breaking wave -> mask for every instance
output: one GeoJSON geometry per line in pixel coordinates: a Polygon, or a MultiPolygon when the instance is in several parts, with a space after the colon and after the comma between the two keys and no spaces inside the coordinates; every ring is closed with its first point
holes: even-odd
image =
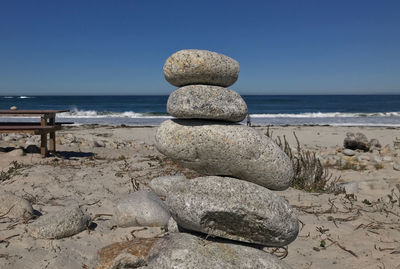
{"type": "Polygon", "coordinates": [[[171,118],[173,117],[166,115],[168,114],[152,112],[142,113],[136,113],[132,111],[118,112],[111,112],[107,111],[101,112],[93,110],[80,110],[74,109],[69,112],[61,113],[57,115],[58,117],[63,118],[171,118]]]}
{"type": "Polygon", "coordinates": [[[249,116],[256,118],[345,118],[366,117],[400,117],[400,112],[391,112],[369,113],[346,113],[336,112],[326,113],[316,112],[314,113],[310,113],[288,114],[281,113],[275,114],[252,114],[249,116]]]}

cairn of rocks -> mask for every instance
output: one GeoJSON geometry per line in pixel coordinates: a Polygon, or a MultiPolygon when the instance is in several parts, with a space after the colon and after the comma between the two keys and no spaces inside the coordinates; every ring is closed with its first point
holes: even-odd
{"type": "MultiPolygon", "coordinates": [[[[181,50],[170,56],[164,66],[164,75],[167,81],[178,88],[168,97],[167,112],[176,118],[163,122],[156,132],[156,147],[160,152],[186,167],[206,176],[188,180],[183,177],[166,177],[154,179],[151,183],[152,189],[158,194],[166,197],[165,202],[173,218],[182,230],[198,232],[214,237],[237,241],[234,248],[245,247],[242,243],[249,243],[276,247],[288,245],[297,237],[299,227],[298,220],[288,202],[271,190],[284,190],[288,188],[293,178],[293,168],[289,158],[271,139],[244,125],[237,123],[246,118],[248,111],[246,103],[238,93],[228,88],[237,80],[240,68],[238,62],[228,56],[205,50],[181,50]]],[[[189,262],[190,257],[183,255],[178,259],[167,253],[174,251],[169,250],[149,257],[149,265],[156,265],[158,260],[164,263],[168,260],[168,266],[177,265],[179,261],[189,262]]],[[[273,263],[275,268],[291,268],[265,252],[257,253],[261,258],[273,263]]],[[[153,248],[161,251],[168,242],[175,242],[178,235],[172,233],[169,237],[159,240],[153,248]]],[[[176,243],[168,248],[180,248],[181,244],[176,243]]],[[[218,255],[216,249],[209,255],[218,255]]]]}

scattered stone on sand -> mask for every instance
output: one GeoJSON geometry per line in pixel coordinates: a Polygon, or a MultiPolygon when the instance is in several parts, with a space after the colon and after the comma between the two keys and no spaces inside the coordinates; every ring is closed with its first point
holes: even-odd
{"type": "Polygon", "coordinates": [[[393,164],[393,169],[397,171],[400,171],[400,162],[399,161],[395,161],[393,164]]]}
{"type": "Polygon", "coordinates": [[[174,187],[177,182],[187,179],[183,176],[161,176],[163,177],[158,177],[151,180],[149,184],[149,186],[157,195],[162,197],[166,197],[170,189],[174,187]]]}
{"type": "Polygon", "coordinates": [[[7,153],[8,156],[13,157],[20,157],[25,155],[25,153],[23,149],[19,148],[15,149],[7,153]]]}
{"type": "Polygon", "coordinates": [[[89,215],[85,214],[78,206],[71,206],[62,209],[58,211],[50,213],[46,215],[40,217],[32,224],[28,226],[28,232],[31,236],[35,238],[48,239],[59,239],[71,236],[81,232],[87,228],[89,224],[91,219],[89,215]]]}
{"type": "Polygon", "coordinates": [[[346,134],[346,138],[344,140],[344,148],[355,150],[358,149],[365,151],[368,151],[369,149],[369,142],[367,138],[363,133],[359,133],[359,132],[355,134],[351,132],[349,132],[346,134]]]}
{"type": "Polygon", "coordinates": [[[25,148],[25,152],[28,153],[40,153],[40,148],[38,146],[31,144],[29,145],[25,148]]]}
{"type": "Polygon", "coordinates": [[[179,87],[192,84],[200,84],[213,85],[227,87],[235,83],[238,77],[240,69],[238,62],[230,57],[218,53],[205,50],[188,49],[179,51],[171,55],[165,62],[163,70],[165,78],[172,85],[179,87]]]}
{"type": "Polygon", "coordinates": [[[261,244],[267,246],[285,246],[294,240],[298,234],[299,224],[296,216],[286,200],[267,189],[255,184],[233,178],[209,176],[211,177],[201,177],[176,183],[174,187],[167,196],[165,201],[177,223],[185,229],[201,232],[210,235],[244,242],[261,244]]]}
{"type": "Polygon", "coordinates": [[[12,218],[16,218],[27,219],[33,216],[34,212],[32,206],[29,201],[21,197],[15,195],[9,192],[0,191],[0,215],[5,217],[12,218]]]}
{"type": "Polygon", "coordinates": [[[247,246],[240,245],[229,242],[210,241],[185,233],[174,233],[164,237],[155,242],[151,249],[148,258],[148,268],[196,268],[200,269],[211,268],[222,268],[226,269],[231,268],[257,268],[280,269],[291,269],[289,265],[270,254],[258,249],[247,246]]]}
{"type": "Polygon", "coordinates": [[[359,187],[357,182],[343,182],[338,184],[339,187],[344,189],[346,194],[357,194],[359,191],[359,187]]]}
{"type": "Polygon", "coordinates": [[[349,149],[345,149],[341,152],[345,155],[348,156],[353,156],[357,153],[353,150],[349,149]]]}
{"type": "Polygon", "coordinates": [[[262,135],[255,130],[243,125],[209,121],[191,120],[167,120],[161,124],[157,130],[155,138],[156,142],[156,146],[159,151],[186,167],[205,175],[219,175],[236,177],[248,181],[252,182],[273,190],[283,190],[289,187],[293,178],[293,167],[290,159],[269,137],[262,135]]]}
{"type": "Polygon", "coordinates": [[[93,141],[93,146],[96,147],[105,147],[106,146],[104,142],[105,141],[99,140],[95,140],[97,141],[93,141]]]}
{"type": "Polygon", "coordinates": [[[240,122],[246,118],[248,111],[246,103],[238,93],[229,89],[217,86],[207,85],[188,85],[172,92],[168,99],[167,106],[167,110],[169,114],[175,117],[183,119],[207,119],[222,120],[232,122],[240,122]]]}
{"type": "Polygon", "coordinates": [[[136,238],[130,241],[114,243],[105,247],[98,251],[98,263],[96,269],[112,269],[133,268],[137,268],[146,264],[146,259],[151,247],[157,239],[155,238],[136,238]]]}
{"type": "Polygon", "coordinates": [[[155,195],[152,191],[148,190],[140,190],[126,196],[119,201],[116,207],[115,213],[113,217],[115,224],[120,227],[144,226],[157,227],[166,227],[171,216],[168,210],[162,200],[155,195]]]}
{"type": "Polygon", "coordinates": [[[368,144],[370,150],[376,148],[381,148],[381,145],[378,139],[373,138],[373,139],[370,140],[368,144]]]}

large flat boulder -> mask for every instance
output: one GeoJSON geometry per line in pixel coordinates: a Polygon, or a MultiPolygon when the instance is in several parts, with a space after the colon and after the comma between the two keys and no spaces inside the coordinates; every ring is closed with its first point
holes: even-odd
{"type": "Polygon", "coordinates": [[[238,93],[232,90],[218,86],[206,85],[188,85],[175,90],[169,97],[167,104],[167,112],[172,116],[183,119],[208,119],[221,120],[233,122],[241,122],[247,115],[248,111],[246,103],[238,93]]]}
{"type": "Polygon", "coordinates": [[[157,149],[164,154],[186,167],[205,175],[217,175],[230,176],[249,181],[273,190],[283,190],[289,187],[293,178],[293,169],[291,161],[287,155],[268,137],[259,133],[255,130],[243,125],[211,121],[189,120],[167,120],[161,124],[156,133],[155,137],[157,149]]]}
{"type": "Polygon", "coordinates": [[[188,49],[179,51],[171,55],[165,62],[163,70],[166,80],[171,84],[178,87],[193,84],[200,84],[213,85],[227,87],[235,83],[238,77],[240,69],[238,62],[231,58],[222,54],[205,50],[188,49]]]}
{"type": "Polygon", "coordinates": [[[185,233],[175,233],[162,238],[155,242],[150,251],[148,258],[148,266],[143,268],[155,268],[160,269],[179,268],[183,269],[188,268],[204,269],[209,268],[219,269],[242,268],[240,269],[253,268],[286,269],[292,268],[284,262],[275,257],[270,254],[255,248],[224,242],[210,241],[185,233]]]}
{"type": "Polygon", "coordinates": [[[174,187],[169,190],[165,202],[176,222],[185,229],[204,233],[209,235],[233,240],[270,246],[284,246],[292,242],[297,236],[299,227],[298,220],[287,201],[273,192],[256,184],[232,178],[211,176],[209,177],[201,177],[176,183],[174,187]]]}

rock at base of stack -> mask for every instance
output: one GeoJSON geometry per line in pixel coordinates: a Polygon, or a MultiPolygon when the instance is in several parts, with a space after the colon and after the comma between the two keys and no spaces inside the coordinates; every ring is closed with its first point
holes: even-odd
{"type": "Polygon", "coordinates": [[[175,233],[167,236],[157,241],[151,248],[147,262],[149,268],[159,269],[164,268],[222,268],[226,269],[235,268],[249,269],[254,268],[283,269],[292,269],[289,265],[270,254],[258,249],[246,246],[226,242],[210,241],[189,234],[181,233],[175,233]]]}
{"type": "Polygon", "coordinates": [[[299,229],[298,221],[292,209],[284,199],[267,189],[249,182],[245,182],[234,178],[210,176],[181,181],[175,184],[174,188],[170,189],[166,199],[166,203],[172,213],[173,217],[180,226],[188,230],[197,231],[210,235],[243,242],[260,244],[266,246],[284,246],[292,242],[297,236],[299,229]]]}

